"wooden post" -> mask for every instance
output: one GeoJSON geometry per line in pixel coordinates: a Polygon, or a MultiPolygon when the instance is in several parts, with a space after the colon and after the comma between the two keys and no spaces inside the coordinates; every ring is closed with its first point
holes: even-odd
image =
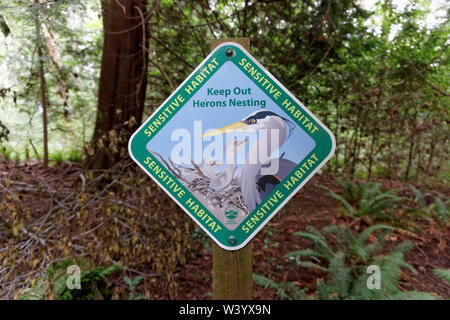
{"type": "MultiPolygon", "coordinates": [[[[213,300],[249,300],[253,299],[252,260],[252,244],[251,242],[241,249],[236,251],[228,251],[221,248],[213,242],[212,244],[213,266],[213,300]]],[[[224,42],[233,41],[243,46],[248,51],[250,51],[250,40],[247,38],[232,38],[228,39],[214,39],[210,41],[211,51],[220,44],[224,42]]]]}

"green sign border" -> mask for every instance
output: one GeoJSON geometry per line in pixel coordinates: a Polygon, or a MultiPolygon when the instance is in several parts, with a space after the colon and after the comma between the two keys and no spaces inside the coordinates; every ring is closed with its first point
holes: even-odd
{"type": "Polygon", "coordinates": [[[189,76],[139,128],[129,140],[129,152],[132,158],[173,200],[222,248],[228,250],[237,250],[245,246],[258,232],[302,187],[332,156],[335,150],[335,139],[331,131],[327,128],[268,71],[248,52],[239,44],[232,42],[227,42],[217,46],[189,76]],[[293,121],[303,129],[307,118],[315,128],[314,133],[304,130],[315,142],[315,147],[305,158],[273,191],[269,196],[264,199],[258,207],[243,220],[237,228],[232,231],[228,230],[206,207],[189,192],[156,157],[146,149],[146,145],[159,131],[190,99],[208,80],[226,61],[231,61],[245,74],[293,121]],[[282,93],[276,98],[269,94],[267,88],[250,76],[248,68],[242,59],[246,59],[254,69],[271,82],[274,88],[278,89],[282,93]],[[271,210],[264,210],[263,206],[268,206],[265,200],[270,198],[277,199],[275,204],[271,202],[271,210]],[[231,48],[235,51],[233,57],[228,57],[225,52],[227,48],[231,48]],[[284,187],[288,180],[293,183],[291,188],[284,187]],[[158,126],[151,125],[156,122],[162,124],[158,126]],[[244,225],[250,231],[244,232],[244,225]],[[318,159],[308,163],[309,159],[318,159]],[[156,174],[155,167],[160,169],[156,174]],[[283,105],[286,100],[290,102],[283,105]],[[175,181],[176,189],[173,188],[175,181]],[[212,71],[211,66],[215,66],[212,71]],[[256,216],[256,212],[261,213],[256,216]]]}

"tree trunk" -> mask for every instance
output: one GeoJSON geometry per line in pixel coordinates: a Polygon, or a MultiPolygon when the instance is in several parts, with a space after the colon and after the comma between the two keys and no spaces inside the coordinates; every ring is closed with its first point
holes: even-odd
{"type": "Polygon", "coordinates": [[[95,129],[91,145],[88,149],[88,155],[87,166],[94,169],[105,169],[111,167],[121,159],[127,156],[127,147],[129,138],[142,121],[147,83],[148,45],[147,0],[102,0],[102,9],[104,32],[104,42],[98,98],[98,108],[95,129]]]}
{"type": "Polygon", "coordinates": [[[412,133],[411,136],[410,141],[410,145],[408,157],[407,168],[406,166],[404,181],[407,182],[409,178],[409,176],[410,168],[412,167],[413,153],[414,153],[415,141],[414,133],[412,133]]]}
{"type": "Polygon", "coordinates": [[[43,57],[42,43],[41,34],[41,24],[40,26],[39,12],[36,17],[35,25],[36,39],[37,49],[39,61],[40,90],[41,102],[43,118],[43,145],[44,149],[43,164],[46,169],[48,166],[48,124],[47,113],[48,107],[47,90],[47,86],[45,77],[43,57]]]}

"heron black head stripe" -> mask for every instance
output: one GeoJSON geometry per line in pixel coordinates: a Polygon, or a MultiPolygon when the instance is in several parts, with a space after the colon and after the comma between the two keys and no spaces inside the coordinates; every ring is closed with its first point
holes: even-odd
{"type": "Polygon", "coordinates": [[[268,116],[279,116],[275,113],[270,111],[259,111],[252,115],[251,115],[243,120],[245,122],[250,121],[248,120],[254,119],[258,120],[259,119],[263,119],[268,116]]]}
{"type": "Polygon", "coordinates": [[[288,137],[292,135],[295,128],[295,126],[293,122],[271,111],[259,111],[249,116],[243,120],[241,121],[247,124],[251,124],[250,120],[254,119],[256,120],[263,119],[268,116],[277,116],[284,120],[289,128],[289,132],[288,137]]]}

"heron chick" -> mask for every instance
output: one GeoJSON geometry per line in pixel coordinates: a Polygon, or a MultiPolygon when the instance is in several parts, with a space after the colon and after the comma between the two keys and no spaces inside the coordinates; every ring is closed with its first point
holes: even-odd
{"type": "Polygon", "coordinates": [[[261,202],[298,164],[281,157],[274,159],[270,157],[274,152],[279,150],[292,133],[295,128],[293,122],[271,111],[260,110],[252,113],[240,121],[231,124],[218,129],[212,130],[202,135],[204,137],[220,135],[235,132],[264,132],[266,135],[260,135],[256,142],[251,145],[241,172],[240,179],[240,184],[242,196],[250,214],[261,202]],[[268,174],[268,168],[274,169],[268,174]]]}

